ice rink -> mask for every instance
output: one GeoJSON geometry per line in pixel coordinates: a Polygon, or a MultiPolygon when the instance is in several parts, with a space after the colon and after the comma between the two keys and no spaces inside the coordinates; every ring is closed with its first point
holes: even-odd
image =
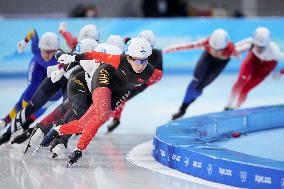
{"type": "MultiPolygon", "coordinates": [[[[172,176],[178,172],[172,174],[160,173],[163,167],[152,163],[151,152],[151,148],[141,148],[140,163],[151,164],[150,168],[145,166],[140,167],[128,161],[126,157],[129,152],[138,145],[147,141],[151,140],[157,127],[169,121],[172,115],[179,108],[187,86],[191,78],[191,73],[187,76],[165,75],[161,82],[148,89],[127,103],[121,119],[121,124],[117,130],[111,135],[105,135],[105,126],[101,127],[100,131],[88,148],[82,159],[70,169],[65,168],[68,160],[66,156],[56,160],[52,159],[48,149],[41,149],[37,154],[31,155],[34,149],[30,149],[26,155],[22,154],[23,146],[19,145],[4,145],[0,147],[0,163],[2,168],[0,171],[0,188],[58,188],[65,189],[100,188],[104,189],[113,188],[165,188],[188,188],[192,189],[223,188],[232,188],[196,179],[172,176]],[[141,149],[149,149],[144,151],[141,149]]],[[[222,111],[227,101],[232,86],[237,76],[236,74],[223,74],[208,87],[203,91],[203,95],[188,109],[186,116],[192,116],[212,112],[222,111]]],[[[259,86],[254,89],[249,95],[244,107],[254,107],[262,105],[267,105],[282,104],[284,101],[284,89],[283,85],[284,79],[276,81],[269,77],[259,86]]],[[[4,117],[17,101],[26,84],[25,79],[0,79],[1,100],[0,105],[0,116],[4,117]]],[[[254,145],[262,138],[268,137],[273,142],[268,144],[267,151],[270,144],[275,147],[283,142],[283,137],[278,137],[277,141],[272,137],[273,133],[278,131],[263,131],[269,134],[254,138],[250,138],[249,142],[242,142],[246,145],[246,149],[255,149],[261,153],[272,154],[261,150],[262,145],[254,145]]],[[[76,136],[70,142],[66,155],[72,151],[76,143],[76,136]]],[[[222,144],[229,148],[237,143],[232,144],[222,144]]],[[[278,157],[284,157],[284,155],[278,154],[278,157]]],[[[240,137],[238,141],[246,137],[240,137]]],[[[278,158],[274,156],[269,158],[278,158]]]]}

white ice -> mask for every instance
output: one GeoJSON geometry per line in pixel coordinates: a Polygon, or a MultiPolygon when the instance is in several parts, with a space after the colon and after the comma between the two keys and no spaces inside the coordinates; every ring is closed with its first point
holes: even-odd
{"type": "MultiPolygon", "coordinates": [[[[191,74],[179,76],[173,75],[165,75],[162,81],[149,88],[128,102],[122,115],[120,128],[115,131],[115,133],[142,133],[153,134],[156,128],[157,127],[171,120],[171,115],[177,111],[183,99],[186,88],[191,79],[191,74]]],[[[202,95],[189,108],[185,116],[193,116],[206,113],[222,111],[227,102],[231,88],[236,79],[237,75],[233,74],[223,74],[204,90],[202,95]]],[[[243,108],[250,107],[255,107],[259,106],[280,104],[284,103],[284,78],[275,81],[269,76],[265,81],[258,86],[249,93],[248,98],[243,108]]],[[[15,104],[26,85],[25,79],[0,79],[0,87],[1,91],[0,96],[1,101],[0,104],[0,117],[4,117],[13,106],[15,104]]],[[[104,130],[105,128],[100,129],[104,130]]]]}
{"type": "MultiPolygon", "coordinates": [[[[154,134],[157,127],[171,120],[171,115],[177,111],[182,101],[187,86],[191,78],[191,74],[186,75],[165,75],[161,82],[147,89],[144,93],[139,95],[127,103],[121,119],[121,124],[110,137],[102,135],[106,130],[105,126],[101,127],[99,135],[92,142],[86,153],[76,166],[67,171],[65,167],[67,161],[66,157],[60,160],[55,161],[50,158],[51,154],[45,148],[33,157],[30,153],[24,157],[19,146],[11,148],[9,144],[0,147],[0,159],[2,170],[0,170],[0,188],[8,186],[7,188],[24,188],[28,187],[37,188],[55,188],[61,186],[62,189],[67,188],[79,188],[86,186],[85,188],[100,188],[100,186],[105,186],[102,188],[109,188],[114,185],[119,188],[212,188],[204,185],[197,186],[170,176],[165,176],[142,169],[128,163],[125,159],[125,155],[136,145],[151,139],[154,134]]],[[[203,91],[202,95],[187,111],[186,116],[193,116],[211,112],[215,112],[222,111],[227,102],[231,88],[236,79],[237,74],[223,74],[203,91]]],[[[284,79],[275,82],[270,76],[249,94],[247,101],[243,107],[251,107],[280,104],[284,103],[284,89],[283,85],[284,79]]],[[[26,79],[0,79],[0,117],[4,117],[10,110],[17,101],[26,85],[26,79]]],[[[77,138],[74,138],[70,143],[67,154],[73,150],[76,143],[77,138]]],[[[252,148],[256,148],[252,144],[252,148]]]]}

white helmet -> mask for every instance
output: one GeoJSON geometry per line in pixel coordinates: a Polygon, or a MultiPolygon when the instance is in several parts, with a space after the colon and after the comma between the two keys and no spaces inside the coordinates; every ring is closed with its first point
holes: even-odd
{"type": "Polygon", "coordinates": [[[96,40],[92,39],[84,39],[80,41],[79,41],[77,45],[76,46],[75,53],[77,54],[81,54],[87,52],[94,51],[96,48],[98,44],[98,42],[96,40]]]}
{"type": "Polygon", "coordinates": [[[212,48],[216,50],[223,49],[227,46],[229,40],[228,37],[229,39],[227,32],[223,29],[216,29],[212,34],[209,39],[209,44],[212,48]]]}
{"type": "MultiPolygon", "coordinates": [[[[122,54],[122,52],[118,47],[113,45],[109,45],[106,43],[100,43],[97,47],[95,51],[97,52],[101,52],[113,55],[118,55],[122,54]]],[[[98,63],[100,63],[96,60],[94,60],[98,63]]]]}
{"type": "Polygon", "coordinates": [[[96,47],[95,51],[98,52],[103,52],[103,50],[105,47],[106,46],[109,44],[105,43],[99,43],[96,47]]]}
{"type": "Polygon", "coordinates": [[[112,45],[107,45],[102,49],[101,53],[102,52],[113,55],[118,55],[122,54],[122,52],[120,48],[116,46],[112,45]]]}
{"type": "Polygon", "coordinates": [[[138,37],[146,39],[151,45],[153,48],[156,42],[156,37],[153,31],[149,30],[145,30],[141,31],[138,35],[138,37]]]}
{"type": "Polygon", "coordinates": [[[51,32],[47,32],[43,34],[39,41],[39,45],[37,46],[41,49],[46,50],[55,50],[59,49],[59,39],[57,35],[55,33],[51,32]]]}
{"type": "Polygon", "coordinates": [[[142,38],[132,38],[132,39],[128,41],[125,47],[125,54],[129,56],[141,59],[147,59],[152,53],[152,48],[150,44],[146,39],[142,38]]]}
{"type": "Polygon", "coordinates": [[[91,25],[86,25],[82,28],[81,29],[78,36],[78,41],[81,41],[82,39],[91,38],[97,41],[99,41],[99,31],[97,29],[96,25],[90,24],[91,25]]]}
{"type": "Polygon", "coordinates": [[[125,46],[124,39],[119,35],[110,35],[108,38],[107,42],[106,43],[110,45],[113,45],[118,47],[122,50],[120,51],[124,51],[125,46]]]}
{"type": "Polygon", "coordinates": [[[270,43],[271,39],[271,33],[268,28],[264,27],[259,27],[254,31],[253,36],[253,44],[254,44],[261,47],[265,47],[270,43]]]}

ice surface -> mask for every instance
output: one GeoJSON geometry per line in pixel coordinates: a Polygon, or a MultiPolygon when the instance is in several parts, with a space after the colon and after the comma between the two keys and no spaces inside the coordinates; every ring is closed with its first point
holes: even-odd
{"type": "MultiPolygon", "coordinates": [[[[88,148],[82,159],[70,169],[65,168],[67,161],[66,156],[63,159],[53,160],[48,149],[42,149],[32,157],[31,153],[31,149],[27,155],[22,155],[23,146],[16,146],[4,145],[0,146],[0,188],[59,188],[63,189],[82,188],[101,188],[105,189],[112,188],[165,188],[210,188],[210,186],[199,185],[177,178],[144,169],[130,163],[125,158],[126,154],[135,146],[151,139],[157,127],[169,121],[172,115],[179,107],[182,101],[187,86],[191,78],[191,74],[182,76],[166,75],[161,82],[151,87],[127,103],[123,112],[120,127],[114,131],[113,135],[104,136],[106,129],[105,125],[101,128],[99,133],[88,148]]],[[[211,112],[222,111],[227,101],[229,93],[237,75],[233,74],[223,74],[207,88],[203,91],[203,95],[188,109],[186,116],[192,116],[211,112]]],[[[263,105],[279,104],[284,102],[284,94],[283,79],[277,82],[268,77],[264,82],[250,93],[244,107],[253,107],[263,105]]],[[[26,84],[25,79],[0,79],[0,117],[4,117],[17,101],[26,84]]],[[[77,138],[73,138],[65,155],[67,155],[74,150],[77,138]]]]}

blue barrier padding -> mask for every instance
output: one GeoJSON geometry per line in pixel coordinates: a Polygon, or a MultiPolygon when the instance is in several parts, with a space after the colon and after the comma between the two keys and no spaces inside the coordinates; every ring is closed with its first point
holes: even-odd
{"type": "MultiPolygon", "coordinates": [[[[86,24],[96,24],[101,34],[101,42],[106,41],[108,36],[112,34],[116,34],[125,37],[135,37],[141,31],[145,29],[151,29],[156,33],[157,39],[156,48],[162,48],[171,45],[185,43],[195,41],[208,36],[217,28],[224,28],[229,34],[231,40],[235,42],[251,36],[256,27],[261,26],[268,27],[271,31],[273,40],[279,45],[281,50],[284,50],[284,40],[283,36],[284,30],[284,17],[275,17],[271,18],[236,19],[228,18],[187,18],[165,19],[158,18],[154,19],[124,18],[103,18],[85,19],[63,18],[37,19],[0,19],[0,25],[5,26],[1,28],[0,33],[1,52],[0,55],[0,77],[6,77],[1,73],[27,73],[29,62],[32,57],[29,43],[24,54],[18,54],[16,49],[18,41],[23,40],[28,31],[34,28],[37,29],[39,36],[48,31],[58,33],[58,26],[61,21],[66,21],[68,30],[75,36],[78,36],[80,29],[86,24]]],[[[203,50],[192,50],[183,52],[167,54],[163,57],[165,63],[164,65],[166,73],[190,73],[194,68],[203,50]]],[[[241,61],[245,56],[243,53],[241,60],[236,59],[232,59],[223,72],[238,72],[241,61]]],[[[63,38],[60,35],[60,47],[64,50],[69,50],[63,38]]]]}
{"type": "Polygon", "coordinates": [[[232,132],[239,132],[243,134],[264,130],[278,128],[284,126],[284,105],[278,106],[270,106],[223,112],[213,113],[195,117],[187,118],[171,122],[158,128],[155,136],[153,140],[154,149],[153,150],[153,157],[159,162],[169,167],[190,175],[211,181],[239,187],[263,189],[284,189],[284,162],[269,159],[261,158],[233,151],[214,145],[211,142],[230,138],[232,132]]]}

